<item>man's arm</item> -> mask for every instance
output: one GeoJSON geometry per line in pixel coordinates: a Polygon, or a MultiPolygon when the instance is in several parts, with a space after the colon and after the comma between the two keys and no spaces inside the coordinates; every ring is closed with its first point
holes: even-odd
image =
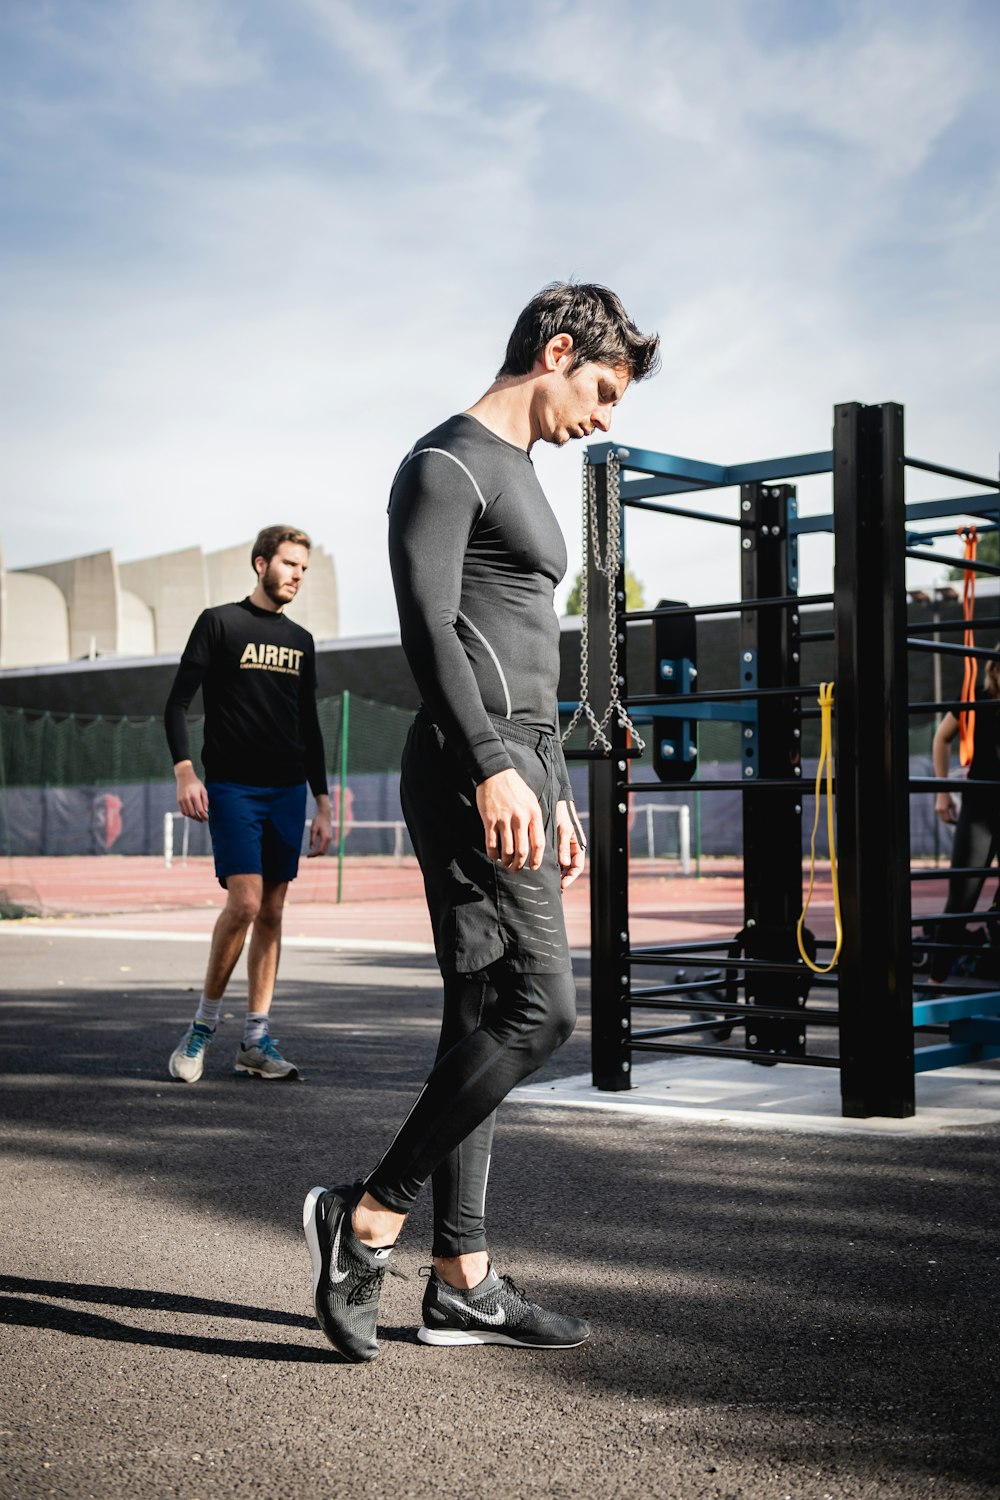
{"type": "Polygon", "coordinates": [[[389,509],[389,553],[404,652],[427,709],[467,766],[477,786],[477,804],[483,823],[488,855],[512,869],[538,868],[544,847],[544,831],[538,799],[515,770],[507,750],[487,714],[476,679],[456,630],[461,597],[462,569],[469,538],[483,511],[478,489],[463,468],[439,452],[417,454],[403,466],[394,484],[389,509]]]}
{"type": "Polygon", "coordinates": [[[461,467],[439,452],[417,454],[402,469],[393,487],[389,513],[389,555],[399,616],[402,646],[423,700],[433,718],[468,766],[477,784],[500,771],[512,768],[512,761],[485,710],[478,684],[457,633],[464,559],[468,541],[483,509],[475,485],[461,467]]]}
{"type": "MultiPolygon", "coordinates": [[[[959,730],[959,719],[949,711],[944,716],[935,733],[932,749],[934,772],[936,780],[947,780],[950,772],[951,744],[959,730]]],[[[942,790],[937,793],[935,801],[935,811],[940,820],[947,825],[957,823],[958,805],[955,796],[946,790],[942,790]]]]}
{"type": "Polygon", "coordinates": [[[300,725],[305,753],[305,764],[307,780],[315,798],[316,810],[310,827],[309,858],[326,854],[332,836],[331,806],[328,791],[325,751],[316,705],[316,682],[314,649],[310,646],[305,659],[305,665],[300,681],[300,725]]]}
{"type": "Polygon", "coordinates": [[[208,799],[206,789],[198,776],[191,759],[187,719],[187,712],[210,667],[214,625],[212,616],[205,610],[196,623],[186,646],[166,703],[164,722],[177,785],[178,806],[183,815],[198,821],[207,821],[208,799]]]}

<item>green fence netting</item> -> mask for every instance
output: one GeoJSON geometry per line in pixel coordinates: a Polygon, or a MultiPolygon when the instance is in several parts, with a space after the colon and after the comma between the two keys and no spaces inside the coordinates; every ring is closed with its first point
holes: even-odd
{"type": "MultiPolygon", "coordinates": [[[[0,708],[0,787],[97,787],[172,780],[172,765],[160,716],[116,717],[53,714],[8,707],[0,708]]],[[[397,772],[403,743],[412,718],[412,711],[350,694],[346,774],[397,772]]],[[[334,778],[340,773],[342,756],[341,732],[345,717],[343,695],[319,700],[318,711],[324,742],[328,774],[334,778]]],[[[204,720],[202,716],[189,717],[192,757],[200,768],[204,720]]]]}

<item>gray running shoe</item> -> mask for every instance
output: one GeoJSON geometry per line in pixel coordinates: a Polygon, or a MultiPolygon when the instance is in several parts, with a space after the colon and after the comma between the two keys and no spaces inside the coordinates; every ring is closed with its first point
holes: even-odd
{"type": "Polygon", "coordinates": [[[352,1211],[365,1188],[361,1181],[329,1190],[315,1186],[306,1197],[303,1210],[303,1226],[313,1265],[315,1310],[317,1323],[335,1349],[349,1362],[369,1362],[379,1354],[376,1336],[379,1296],[386,1271],[402,1275],[388,1265],[391,1247],[374,1251],[356,1239],[351,1226],[352,1211]]]}
{"type": "Polygon", "coordinates": [[[234,1068],[235,1073],[252,1075],[265,1079],[294,1080],[299,1077],[298,1069],[281,1055],[275,1039],[265,1033],[260,1042],[254,1047],[248,1048],[241,1046],[237,1051],[234,1068]]]}
{"type": "Polygon", "coordinates": [[[422,1303],[423,1326],[417,1332],[418,1339],[427,1344],[449,1346],[492,1343],[531,1348],[573,1348],[590,1338],[590,1325],[582,1319],[549,1311],[529,1301],[509,1276],[498,1277],[492,1266],[487,1276],[477,1287],[467,1290],[450,1287],[431,1268],[422,1303]]]}
{"type": "Polygon", "coordinates": [[[214,1037],[214,1029],[198,1022],[192,1022],[171,1055],[168,1066],[170,1075],[176,1079],[189,1083],[197,1081],[202,1077],[204,1066],[205,1054],[214,1037]]]}

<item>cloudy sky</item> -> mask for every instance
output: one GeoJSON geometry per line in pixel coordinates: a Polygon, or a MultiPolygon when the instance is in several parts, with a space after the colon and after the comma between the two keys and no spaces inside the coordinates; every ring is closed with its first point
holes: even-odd
{"type": "MultiPolygon", "coordinates": [[[[345,634],[392,630],[395,618],[383,551],[387,481],[415,437],[476,398],[491,380],[518,309],[545,281],[572,276],[615,286],[639,324],[663,335],[664,372],[625,397],[615,431],[625,442],[722,463],[827,448],[834,401],[905,402],[910,452],[994,474],[1000,442],[1000,11],[991,0],[698,0],[505,0],[55,0],[5,0],[0,10],[0,308],[2,348],[0,545],[10,568],[113,546],[121,560],[194,544],[222,547],[284,517],[309,529],[336,557],[345,634]]],[[[739,573],[730,533],[647,517],[631,525],[633,564],[652,597],[732,598],[739,573]]],[[[581,452],[535,450],[537,468],[577,555],[581,452]]],[[[805,541],[804,587],[824,587],[830,560],[823,542],[805,541]]],[[[804,509],[825,506],[823,482],[811,482],[804,509]]],[[[914,496],[961,492],[923,481],[914,496]]]]}

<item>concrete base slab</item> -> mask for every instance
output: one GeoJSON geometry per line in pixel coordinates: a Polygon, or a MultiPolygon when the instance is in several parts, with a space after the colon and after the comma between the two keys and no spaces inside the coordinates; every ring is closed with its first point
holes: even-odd
{"type": "Polygon", "coordinates": [[[763,1068],[747,1061],[680,1057],[633,1066],[631,1090],[617,1093],[595,1090],[588,1073],[517,1088],[507,1098],[520,1103],[652,1115],[707,1124],[805,1132],[922,1136],[951,1130],[1000,1125],[1000,1069],[988,1065],[945,1069],[916,1076],[916,1116],[904,1120],[888,1118],[848,1119],[841,1116],[838,1070],[785,1066],[763,1068]]]}

